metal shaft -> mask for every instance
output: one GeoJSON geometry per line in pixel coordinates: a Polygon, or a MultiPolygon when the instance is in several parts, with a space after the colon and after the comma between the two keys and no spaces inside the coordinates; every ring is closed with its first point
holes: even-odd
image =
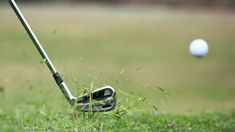
{"type": "Polygon", "coordinates": [[[15,0],[9,0],[9,2],[11,6],[15,12],[25,29],[33,42],[43,59],[44,60],[45,60],[47,65],[51,72],[57,84],[61,90],[68,101],[72,104],[74,103],[75,99],[75,98],[71,93],[69,89],[65,83],[62,79],[61,77],[52,63],[47,54],[43,48],[40,43],[30,26],[27,21],[24,17],[22,13],[16,3],[15,0]]]}

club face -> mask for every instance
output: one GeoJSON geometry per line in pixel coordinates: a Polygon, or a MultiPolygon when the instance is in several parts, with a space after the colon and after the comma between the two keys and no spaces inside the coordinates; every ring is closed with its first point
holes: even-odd
{"type": "Polygon", "coordinates": [[[80,97],[77,99],[76,108],[78,111],[87,112],[104,112],[109,111],[115,108],[116,104],[116,93],[114,89],[110,86],[106,86],[104,87],[103,87],[93,91],[91,94],[84,95],[80,97]]]}

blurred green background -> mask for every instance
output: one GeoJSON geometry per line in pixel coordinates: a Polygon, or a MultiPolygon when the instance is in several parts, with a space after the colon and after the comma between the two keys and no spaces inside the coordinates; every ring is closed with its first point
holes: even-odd
{"type": "MultiPolygon", "coordinates": [[[[223,6],[234,7],[235,5],[235,0],[195,0],[197,1],[193,0],[17,0],[20,2],[27,2],[25,3],[31,2],[42,3],[40,2],[49,3],[88,3],[92,2],[99,3],[107,3],[124,4],[159,4],[157,5],[161,4],[169,6],[173,6],[188,5],[193,6],[197,5],[210,6],[223,6]]],[[[0,0],[1,3],[8,1],[6,0],[0,0]]]]}
{"type": "MultiPolygon", "coordinates": [[[[82,3],[69,4],[69,2],[61,3],[55,5],[46,3],[42,4],[19,4],[25,16],[54,63],[74,93],[78,93],[80,88],[89,87],[90,82],[94,79],[95,87],[100,87],[104,85],[113,85],[118,89],[137,96],[146,97],[146,100],[141,110],[146,111],[153,111],[152,105],[158,106],[160,112],[173,113],[212,111],[234,109],[235,93],[235,63],[234,59],[235,55],[235,17],[232,4],[210,4],[201,6],[196,4],[189,4],[179,1],[178,5],[182,5],[178,8],[172,7],[171,1],[161,3],[152,1],[157,5],[142,5],[140,0],[140,3],[130,4],[109,5],[97,3],[81,4],[82,3]],[[188,48],[190,41],[197,38],[202,38],[209,42],[209,53],[206,57],[199,59],[192,57],[189,53],[188,48]],[[168,94],[166,95],[158,89],[160,87],[167,90],[168,94]]],[[[55,111],[70,107],[57,87],[46,66],[41,63],[42,59],[9,5],[6,3],[0,5],[0,111],[13,111],[17,108],[32,106],[36,107],[40,109],[46,105],[52,106],[55,111]]],[[[120,92],[118,96],[120,102],[125,104],[125,98],[120,92]]],[[[223,2],[234,2],[228,0],[223,2]]]]}

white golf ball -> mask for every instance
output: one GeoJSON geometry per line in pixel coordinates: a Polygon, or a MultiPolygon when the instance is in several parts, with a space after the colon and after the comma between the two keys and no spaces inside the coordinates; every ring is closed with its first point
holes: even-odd
{"type": "Polygon", "coordinates": [[[192,55],[196,57],[200,57],[199,58],[206,56],[204,55],[207,55],[208,51],[208,45],[206,41],[202,39],[196,39],[194,40],[190,43],[189,50],[192,55]]]}

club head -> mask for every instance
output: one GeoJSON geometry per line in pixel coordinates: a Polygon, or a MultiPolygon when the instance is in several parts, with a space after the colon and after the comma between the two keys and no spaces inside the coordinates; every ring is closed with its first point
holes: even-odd
{"type": "Polygon", "coordinates": [[[76,108],[78,111],[87,112],[104,112],[109,111],[115,108],[116,104],[116,93],[114,89],[110,86],[106,86],[104,87],[103,87],[93,91],[89,94],[84,95],[77,98],[76,104],[76,108]]]}

